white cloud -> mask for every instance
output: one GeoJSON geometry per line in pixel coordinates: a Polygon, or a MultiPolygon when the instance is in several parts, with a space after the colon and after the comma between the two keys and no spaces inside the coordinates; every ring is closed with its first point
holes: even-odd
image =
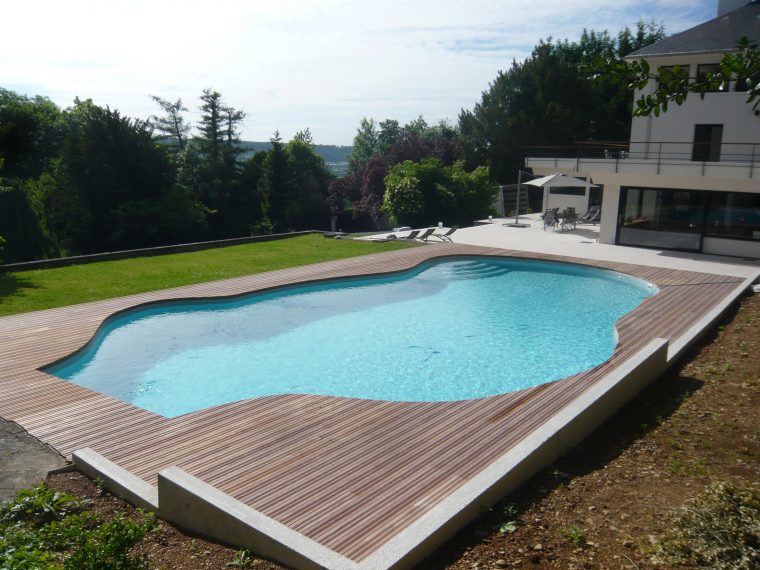
{"type": "Polygon", "coordinates": [[[121,110],[124,114],[144,118],[157,111],[148,93],[171,99],[182,98],[188,107],[196,107],[202,89],[209,86],[221,92],[228,103],[249,113],[243,137],[253,140],[268,139],[276,128],[287,139],[298,130],[309,126],[318,142],[349,144],[361,117],[396,118],[403,122],[422,114],[431,122],[447,117],[454,121],[461,107],[471,108],[499,71],[524,58],[541,37],[577,39],[584,28],[614,33],[640,19],[663,22],[671,34],[713,17],[716,3],[708,0],[617,0],[554,1],[544,0],[399,1],[297,0],[220,0],[216,2],[145,0],[123,2],[42,0],[10,3],[3,8],[3,33],[0,37],[0,86],[46,96],[66,107],[76,95],[121,110]]]}

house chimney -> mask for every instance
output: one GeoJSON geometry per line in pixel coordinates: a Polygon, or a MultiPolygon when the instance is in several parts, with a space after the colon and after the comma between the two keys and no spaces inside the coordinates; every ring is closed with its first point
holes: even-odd
{"type": "Polygon", "coordinates": [[[717,17],[719,17],[727,13],[738,9],[750,3],[749,0],[718,0],[717,17]]]}

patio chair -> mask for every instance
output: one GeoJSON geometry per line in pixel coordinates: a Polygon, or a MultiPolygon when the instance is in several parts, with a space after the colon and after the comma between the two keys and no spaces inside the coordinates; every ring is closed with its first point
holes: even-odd
{"type": "Polygon", "coordinates": [[[540,217],[543,223],[543,230],[545,231],[547,227],[556,228],[557,224],[557,209],[547,209],[543,216],[540,217]]]}
{"type": "Polygon", "coordinates": [[[600,215],[600,206],[591,206],[588,211],[584,214],[578,217],[577,224],[591,224],[595,225],[599,219],[600,215]]]}
{"type": "Polygon", "coordinates": [[[578,221],[578,217],[573,207],[568,207],[564,212],[560,222],[560,226],[562,230],[571,229],[575,229],[578,221]]]}
{"type": "Polygon", "coordinates": [[[430,227],[432,228],[427,228],[423,230],[419,233],[415,239],[427,242],[429,238],[434,232],[436,228],[434,227],[430,227]]]}
{"type": "Polygon", "coordinates": [[[445,233],[439,234],[433,233],[430,237],[435,237],[445,242],[445,241],[452,242],[451,235],[458,229],[457,225],[450,227],[445,233]]]}

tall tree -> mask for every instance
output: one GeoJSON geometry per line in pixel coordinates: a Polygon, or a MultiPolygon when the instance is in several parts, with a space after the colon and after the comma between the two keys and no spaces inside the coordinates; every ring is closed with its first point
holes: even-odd
{"type": "MultiPolygon", "coordinates": [[[[263,172],[263,163],[267,156],[267,152],[259,152],[254,154],[240,165],[239,184],[238,190],[231,198],[230,204],[233,210],[237,213],[240,226],[236,231],[237,235],[254,234],[261,233],[262,217],[264,208],[262,204],[263,197],[259,185],[263,172]]],[[[264,233],[271,232],[271,220],[264,224],[264,233]]],[[[267,204],[267,213],[270,208],[267,204]]]]}
{"type": "Polygon", "coordinates": [[[192,235],[202,221],[201,209],[188,194],[174,184],[174,170],[166,149],[154,143],[149,123],[122,116],[118,111],[96,106],[90,101],[77,101],[74,107],[67,112],[69,128],[54,170],[55,189],[51,196],[51,223],[69,253],[86,253],[149,246],[180,241],[192,235]]]}
{"type": "Polygon", "coordinates": [[[378,137],[377,126],[374,119],[362,118],[356,134],[353,140],[352,150],[349,156],[349,167],[352,171],[357,172],[361,170],[369,160],[378,150],[378,137]]]}
{"type": "Polygon", "coordinates": [[[271,145],[262,164],[262,171],[258,186],[262,197],[262,230],[278,233],[288,230],[287,209],[289,204],[294,196],[290,165],[290,157],[277,130],[270,140],[271,145]]]}
{"type": "Polygon", "coordinates": [[[528,59],[521,63],[513,62],[509,70],[500,72],[472,111],[464,110],[460,113],[459,126],[468,168],[481,163],[489,166],[495,179],[500,182],[514,181],[528,145],[570,145],[577,141],[596,140],[624,140],[629,136],[632,98],[624,83],[613,79],[605,82],[595,82],[586,69],[599,55],[606,56],[635,47],[637,42],[654,41],[663,35],[663,30],[651,24],[638,25],[636,36],[624,29],[615,41],[607,32],[584,31],[579,42],[540,41],[528,59]]]}
{"type": "Polygon", "coordinates": [[[362,213],[369,215],[372,220],[375,224],[379,223],[382,212],[382,205],[385,192],[385,178],[388,171],[388,167],[386,163],[381,157],[374,156],[367,164],[361,172],[360,185],[360,198],[357,205],[357,210],[362,213]]]}
{"type": "Polygon", "coordinates": [[[37,182],[52,165],[59,151],[66,128],[60,109],[45,97],[28,97],[0,88],[0,163],[4,163],[3,171],[5,192],[0,192],[0,232],[7,240],[4,257],[7,262],[24,261],[45,257],[55,252],[54,243],[45,223],[44,194],[45,185],[37,182]]]}
{"type": "Polygon", "coordinates": [[[377,139],[376,152],[381,155],[386,153],[393,145],[397,140],[401,131],[400,125],[398,121],[393,119],[387,119],[379,123],[379,131],[377,135],[377,139]]]}
{"type": "Polygon", "coordinates": [[[616,56],[622,57],[649,45],[665,37],[665,32],[664,27],[653,20],[646,22],[641,20],[637,22],[635,32],[632,32],[628,26],[619,32],[617,40],[617,45],[616,56]]]}
{"type": "Polygon", "coordinates": [[[188,136],[191,128],[190,124],[186,123],[182,113],[189,111],[182,103],[181,99],[171,102],[155,95],[149,96],[159,105],[164,113],[163,116],[152,115],[150,119],[152,125],[157,132],[158,130],[157,140],[165,141],[166,140],[171,141],[177,150],[181,152],[185,150],[188,136]]]}
{"type": "Polygon", "coordinates": [[[224,141],[223,112],[223,108],[222,97],[220,93],[207,88],[203,90],[201,97],[202,104],[200,108],[201,114],[200,122],[198,126],[199,135],[197,139],[201,147],[201,150],[210,157],[212,161],[218,161],[221,153],[221,148],[224,141]]]}
{"type": "Polygon", "coordinates": [[[240,201],[236,195],[240,190],[239,182],[240,170],[237,158],[242,151],[239,142],[240,125],[246,114],[225,104],[220,93],[208,88],[203,90],[201,97],[201,114],[196,135],[191,142],[185,156],[183,178],[188,186],[194,188],[202,203],[207,207],[210,236],[215,239],[238,236],[247,225],[239,212],[232,205],[240,201]]]}
{"type": "Polygon", "coordinates": [[[289,163],[291,172],[292,196],[286,211],[286,221],[288,228],[296,230],[313,229],[329,229],[330,213],[327,201],[328,186],[332,176],[322,158],[315,153],[310,131],[306,129],[297,133],[287,145],[286,150],[289,156],[289,163]]]}
{"type": "Polygon", "coordinates": [[[59,151],[65,129],[60,109],[48,99],[40,96],[30,98],[5,89],[0,88],[0,155],[4,160],[4,175],[10,179],[23,179],[40,176],[59,151]]]}

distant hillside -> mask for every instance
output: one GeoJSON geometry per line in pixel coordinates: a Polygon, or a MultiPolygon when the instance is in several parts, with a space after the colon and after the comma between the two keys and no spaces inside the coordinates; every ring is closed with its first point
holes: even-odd
{"type": "MultiPolygon", "coordinates": [[[[314,148],[316,154],[320,156],[330,168],[334,174],[339,175],[345,174],[348,164],[348,156],[352,150],[352,146],[326,145],[316,144],[314,148]]],[[[252,141],[241,141],[240,144],[244,150],[244,154],[240,157],[244,159],[255,153],[268,150],[272,145],[269,141],[264,142],[252,141]]]]}
{"type": "MultiPolygon", "coordinates": [[[[348,156],[351,152],[352,146],[328,145],[315,145],[315,151],[325,162],[333,174],[337,176],[341,176],[345,175],[348,169],[348,156]]],[[[239,145],[244,150],[239,159],[244,161],[257,152],[269,150],[272,144],[268,141],[264,142],[252,141],[240,141],[239,145]]],[[[160,144],[176,144],[176,139],[170,138],[159,140],[160,144]]]]}

